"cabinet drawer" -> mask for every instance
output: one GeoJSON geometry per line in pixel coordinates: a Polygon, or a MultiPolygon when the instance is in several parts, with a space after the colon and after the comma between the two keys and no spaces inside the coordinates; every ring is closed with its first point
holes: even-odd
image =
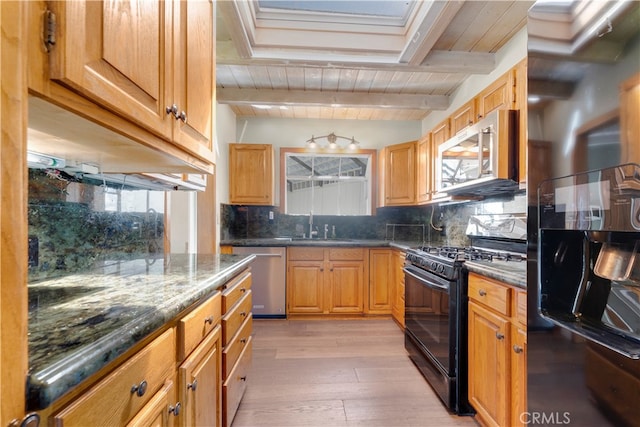
{"type": "Polygon", "coordinates": [[[469,285],[468,290],[469,298],[494,310],[506,316],[509,316],[510,310],[510,293],[511,289],[507,286],[478,275],[471,273],[469,276],[469,285]]]}
{"type": "Polygon", "coordinates": [[[333,261],[350,260],[364,260],[364,249],[360,248],[330,248],[329,251],[329,259],[333,261]]]}
{"type": "Polygon", "coordinates": [[[222,314],[226,314],[247,292],[252,287],[252,278],[251,273],[247,271],[246,273],[241,274],[241,276],[235,279],[232,279],[231,283],[225,284],[222,296],[222,314]]]}
{"type": "Polygon", "coordinates": [[[166,379],[172,375],[175,368],[176,336],[172,327],[144,348],[121,366],[58,413],[53,418],[55,426],[77,426],[81,427],[92,426],[124,425],[138,413],[164,385],[166,379]],[[142,397],[131,385],[142,385],[146,386],[142,397]]]}
{"type": "Polygon", "coordinates": [[[246,388],[248,378],[247,377],[252,361],[252,338],[250,337],[239,358],[238,362],[233,369],[228,377],[223,384],[223,426],[230,427],[246,388]]]}
{"type": "Polygon", "coordinates": [[[193,350],[216,326],[220,322],[221,314],[221,296],[220,292],[216,292],[215,294],[183,318],[178,323],[178,358],[180,362],[185,359],[193,350]]]}
{"type": "Polygon", "coordinates": [[[241,353],[246,346],[252,333],[252,315],[251,312],[240,328],[238,332],[230,341],[224,350],[222,356],[223,378],[227,378],[239,358],[241,353]]]}
{"type": "Polygon", "coordinates": [[[247,317],[251,314],[252,302],[252,295],[250,289],[241,300],[227,313],[222,318],[222,346],[225,347],[229,344],[232,338],[237,332],[247,317]]]}
{"type": "Polygon", "coordinates": [[[324,261],[324,248],[298,247],[292,247],[287,250],[289,260],[299,260],[303,261],[307,260],[324,261]]]}

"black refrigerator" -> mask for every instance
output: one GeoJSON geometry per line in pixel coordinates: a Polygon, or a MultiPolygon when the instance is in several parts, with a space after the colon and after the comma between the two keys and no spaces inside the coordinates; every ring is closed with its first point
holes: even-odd
{"type": "Polygon", "coordinates": [[[620,426],[640,426],[640,168],[640,89],[640,1],[544,1],[533,4],[528,15],[527,192],[528,210],[527,286],[528,290],[527,379],[527,412],[519,415],[522,422],[531,425],[620,426]]]}

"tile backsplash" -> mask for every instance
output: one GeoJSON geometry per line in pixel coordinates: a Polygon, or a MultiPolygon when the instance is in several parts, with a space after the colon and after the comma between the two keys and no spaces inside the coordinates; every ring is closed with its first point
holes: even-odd
{"type": "Polygon", "coordinates": [[[29,282],[75,273],[92,266],[95,260],[125,259],[132,257],[156,257],[164,253],[164,192],[118,188],[106,186],[101,183],[75,182],[72,177],[37,169],[29,169],[28,223],[29,245],[29,282]]]}
{"type": "MultiPolygon", "coordinates": [[[[372,239],[406,241],[437,245],[465,246],[471,244],[465,233],[469,217],[475,214],[526,213],[526,197],[522,193],[512,198],[504,199],[495,198],[486,200],[436,204],[417,207],[393,207],[379,208],[375,216],[339,216],[313,215],[313,227],[317,230],[320,237],[324,237],[324,223],[329,226],[329,238],[335,225],[335,238],[362,239],[372,239]]],[[[221,207],[221,240],[256,238],[267,238],[284,236],[301,237],[303,233],[308,237],[309,229],[309,215],[288,215],[279,213],[277,207],[228,205],[224,203],[221,207]]]]}

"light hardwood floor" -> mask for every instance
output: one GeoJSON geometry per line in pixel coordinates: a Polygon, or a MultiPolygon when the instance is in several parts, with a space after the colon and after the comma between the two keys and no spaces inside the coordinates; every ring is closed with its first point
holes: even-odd
{"type": "Polygon", "coordinates": [[[233,427],[254,426],[266,427],[273,426],[383,426],[387,427],[406,426],[478,426],[472,417],[461,417],[449,414],[441,402],[407,356],[403,345],[403,333],[391,319],[359,320],[254,320],[253,363],[246,392],[233,423],[233,427]]]}

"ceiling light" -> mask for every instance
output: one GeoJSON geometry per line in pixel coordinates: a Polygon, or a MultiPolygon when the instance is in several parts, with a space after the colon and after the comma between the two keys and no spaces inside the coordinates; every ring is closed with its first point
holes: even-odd
{"type": "Polygon", "coordinates": [[[268,110],[272,108],[272,106],[270,105],[266,105],[252,104],[252,107],[257,109],[264,110],[268,110]]]}
{"type": "Polygon", "coordinates": [[[65,161],[64,159],[38,153],[30,151],[27,151],[27,157],[28,167],[35,168],[56,168],[56,169],[65,167],[65,161]]]}
{"type": "Polygon", "coordinates": [[[349,149],[354,150],[358,147],[359,143],[354,137],[347,137],[336,135],[333,131],[330,134],[322,136],[317,137],[313,136],[308,140],[306,142],[309,148],[314,148],[318,147],[317,139],[326,139],[328,143],[327,147],[330,149],[335,149],[339,148],[338,140],[341,139],[349,141],[348,146],[349,149]]]}

